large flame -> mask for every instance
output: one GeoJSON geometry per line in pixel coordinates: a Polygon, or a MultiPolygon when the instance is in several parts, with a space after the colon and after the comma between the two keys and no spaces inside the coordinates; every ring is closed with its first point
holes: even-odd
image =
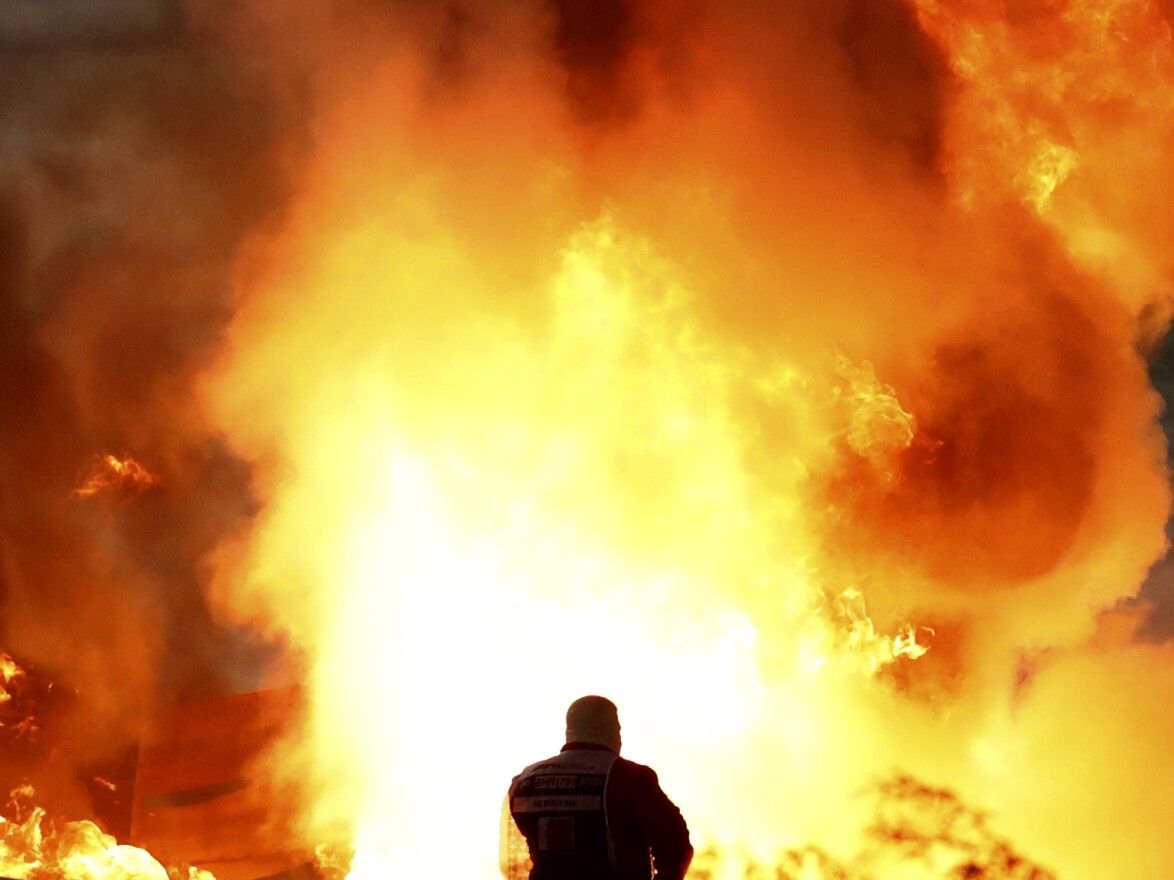
{"type": "Polygon", "coordinates": [[[831,877],[838,861],[879,877],[1015,876],[1039,863],[1065,880],[1168,879],[1174,856],[1162,819],[1174,808],[1165,744],[1174,730],[1170,651],[1095,634],[1098,612],[1132,593],[1161,548],[1167,496],[1154,398],[1135,347],[1141,319],[1161,310],[1173,276],[1158,221],[1170,221],[1167,154],[1155,145],[1173,134],[1170,27],[1153,3],[1090,0],[1013,15],[1001,3],[920,3],[892,27],[921,28],[926,72],[943,60],[943,177],[928,173],[858,99],[851,58],[824,54],[825,13],[789,17],[773,4],[632,4],[638,46],[594,66],[554,47],[547,5],[410,10],[306,28],[303,13],[271,14],[264,25],[295,48],[315,105],[315,153],[298,206],[241,258],[241,307],[205,391],[210,411],[237,453],[253,464],[262,513],[217,556],[216,601],[233,617],[279,638],[300,662],[308,690],[307,721],[266,758],[265,771],[298,793],[297,842],[354,851],[350,877],[494,876],[500,799],[512,773],[558,747],[565,704],[585,692],[605,693],[620,706],[626,753],[654,764],[704,850],[698,876],[755,862],[831,877]],[[920,837],[868,834],[868,790],[877,785],[914,813],[926,802],[978,830],[973,844],[944,818],[920,837]],[[618,118],[588,101],[565,107],[569,94],[632,103],[618,118]],[[934,841],[973,858],[934,863],[934,841]],[[963,810],[947,789],[991,816],[963,810]]]}
{"type": "MultiPolygon", "coordinates": [[[[0,815],[0,875],[13,880],[136,880],[168,880],[168,872],[146,850],[119,844],[92,822],[87,820],[66,823],[45,833],[45,811],[38,807],[30,809],[22,821],[10,820],[0,815]]],[[[190,880],[212,880],[205,871],[202,878],[193,870],[190,880]]],[[[23,795],[30,797],[35,793],[28,789],[23,795]]]]}

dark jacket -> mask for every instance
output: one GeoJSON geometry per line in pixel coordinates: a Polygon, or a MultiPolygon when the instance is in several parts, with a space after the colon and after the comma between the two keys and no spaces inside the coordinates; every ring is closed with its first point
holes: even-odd
{"type": "Polygon", "coordinates": [[[654,863],[658,880],[683,880],[693,855],[687,826],[678,808],[663,792],[653,769],[623,758],[603,746],[585,743],[569,743],[554,757],[528,767],[512,781],[509,797],[510,812],[528,845],[533,866],[529,880],[648,880],[654,863]]]}

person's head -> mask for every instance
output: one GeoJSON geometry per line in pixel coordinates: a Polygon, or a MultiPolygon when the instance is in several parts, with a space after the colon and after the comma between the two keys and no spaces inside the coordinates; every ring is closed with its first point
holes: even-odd
{"type": "Polygon", "coordinates": [[[566,741],[602,745],[618,753],[621,747],[620,725],[616,706],[609,700],[600,696],[591,695],[582,697],[571,703],[566,714],[566,741]]]}

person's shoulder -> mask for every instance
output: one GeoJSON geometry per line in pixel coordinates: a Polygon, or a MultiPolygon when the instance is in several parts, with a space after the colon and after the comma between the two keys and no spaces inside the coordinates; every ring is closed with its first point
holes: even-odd
{"type": "Polygon", "coordinates": [[[557,761],[560,755],[557,754],[532,763],[523,768],[521,772],[518,775],[519,777],[527,774],[541,767],[552,764],[557,761]]]}
{"type": "Polygon", "coordinates": [[[554,761],[559,756],[553,756],[530,764],[523,768],[511,781],[509,791],[512,794],[517,788],[522,779],[533,774],[537,769],[554,761]]]}
{"type": "Polygon", "coordinates": [[[615,769],[632,780],[658,785],[658,777],[654,769],[621,756],[616,758],[615,769]]]}

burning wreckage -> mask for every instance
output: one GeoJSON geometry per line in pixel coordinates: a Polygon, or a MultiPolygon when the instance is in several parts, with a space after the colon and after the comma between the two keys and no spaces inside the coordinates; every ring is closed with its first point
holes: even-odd
{"type": "Polygon", "coordinates": [[[20,880],[525,877],[527,855],[495,821],[510,775],[560,740],[550,723],[572,695],[604,691],[625,708],[624,753],[653,761],[691,824],[695,880],[1168,880],[1174,873],[1173,585],[1164,529],[1170,510],[1166,441],[1174,215],[1174,9],[1159,0],[733,0],[452,0],[444,3],[13,0],[0,6],[0,371],[0,785],[0,876],[20,880]]]}

